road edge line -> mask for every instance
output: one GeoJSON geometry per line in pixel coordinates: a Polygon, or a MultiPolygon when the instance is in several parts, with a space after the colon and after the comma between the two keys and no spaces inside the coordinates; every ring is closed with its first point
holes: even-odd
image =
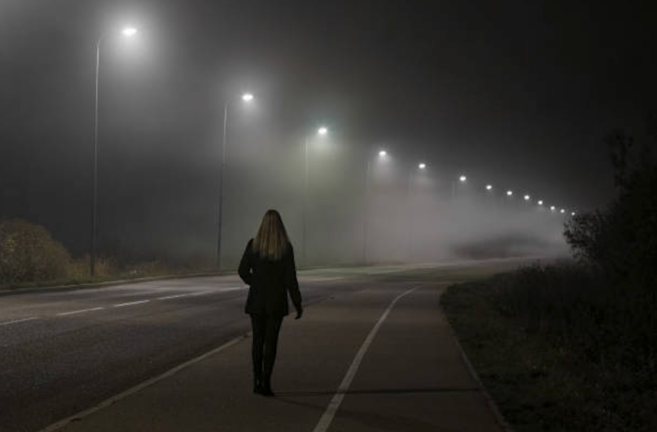
{"type": "Polygon", "coordinates": [[[324,432],[328,430],[351,384],[357,373],[361,363],[369,347],[376,336],[380,328],[396,304],[400,299],[422,287],[422,285],[417,285],[394,298],[375,324],[366,337],[356,354],[336,392],[331,399],[329,403],[312,432],[324,432]]]}
{"type": "Polygon", "coordinates": [[[233,339],[212,350],[175,367],[162,374],[141,383],[107,399],[93,407],[80,412],[59,421],[39,430],[38,432],[53,432],[61,429],[74,421],[79,421],[102,409],[107,407],[165,379],[170,377],[183,370],[205,359],[229,348],[246,339],[250,336],[251,332],[248,332],[233,339]]]}

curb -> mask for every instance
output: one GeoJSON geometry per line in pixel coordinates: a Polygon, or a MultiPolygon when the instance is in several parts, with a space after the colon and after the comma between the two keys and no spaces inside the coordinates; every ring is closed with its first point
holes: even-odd
{"type": "Polygon", "coordinates": [[[440,307],[441,313],[445,316],[447,324],[459,350],[462,358],[471,376],[475,381],[495,417],[497,422],[504,432],[515,432],[513,428],[504,417],[495,401],[485,387],[474,367],[465,352],[446,314],[441,305],[440,307]]]}
{"type": "Polygon", "coordinates": [[[24,288],[4,289],[0,289],[0,297],[13,295],[28,294],[33,294],[49,292],[61,292],[78,290],[82,289],[101,288],[127,284],[164,280],[202,277],[211,276],[219,276],[230,275],[234,273],[204,272],[202,273],[196,273],[176,275],[169,275],[117,280],[102,282],[85,283],[44,287],[24,288]]]}

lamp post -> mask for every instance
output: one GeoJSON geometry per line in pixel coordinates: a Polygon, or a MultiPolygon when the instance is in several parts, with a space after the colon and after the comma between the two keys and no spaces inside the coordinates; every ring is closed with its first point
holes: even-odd
{"type": "MultiPolygon", "coordinates": [[[[224,174],[226,167],[226,154],[228,142],[227,136],[229,123],[228,125],[230,100],[227,100],[224,105],[223,127],[222,140],[222,153],[221,166],[219,180],[218,220],[217,221],[217,239],[216,262],[216,267],[218,271],[222,269],[221,268],[222,229],[223,201],[224,174]]],[[[242,94],[241,98],[244,103],[251,103],[254,99],[253,93],[246,93],[242,94]]]]}
{"type": "MultiPolygon", "coordinates": [[[[368,230],[369,209],[370,193],[370,183],[371,163],[371,159],[368,152],[366,171],[365,172],[365,196],[363,214],[363,233],[362,256],[363,262],[366,266],[368,262],[367,252],[368,230]]],[[[380,150],[378,153],[379,159],[385,159],[387,156],[387,150],[380,150]]]]}
{"type": "MultiPolygon", "coordinates": [[[[307,212],[309,196],[308,198],[309,172],[309,144],[310,136],[306,135],[304,139],[304,193],[303,204],[302,227],[302,262],[307,266],[307,245],[306,241],[307,225],[307,212]]],[[[328,135],[328,128],[323,126],[318,128],[316,134],[321,137],[328,135]]]]}
{"type": "MultiPolygon", "coordinates": [[[[409,262],[412,255],[413,233],[413,212],[412,208],[413,200],[413,186],[414,174],[416,173],[416,169],[412,169],[409,173],[408,184],[408,215],[407,219],[408,233],[407,243],[409,262]]],[[[422,162],[418,164],[417,168],[420,172],[426,170],[426,164],[422,162]]]]}
{"type": "MultiPolygon", "coordinates": [[[[94,118],[94,145],[93,162],[92,209],[90,259],[90,275],[95,277],[95,272],[97,248],[97,210],[98,172],[98,148],[99,126],[99,86],[100,68],[101,48],[102,42],[106,39],[104,34],[98,38],[96,45],[95,91],[94,118]]],[[[137,34],[137,30],[133,27],[125,27],[121,32],[124,37],[131,37],[137,34]]]]}

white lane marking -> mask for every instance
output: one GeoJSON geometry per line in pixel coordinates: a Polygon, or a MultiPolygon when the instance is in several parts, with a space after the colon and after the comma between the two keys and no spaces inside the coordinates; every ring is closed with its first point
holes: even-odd
{"type": "Polygon", "coordinates": [[[311,277],[313,276],[303,277],[303,275],[300,279],[305,282],[321,282],[339,280],[344,279],[344,277],[311,277]]]}
{"type": "Polygon", "coordinates": [[[103,307],[94,307],[96,308],[92,308],[74,311],[59,313],[55,315],[57,316],[66,316],[84,313],[87,312],[102,310],[105,308],[103,307]]]}
{"type": "Polygon", "coordinates": [[[40,318],[38,317],[28,317],[30,318],[25,318],[11,321],[0,323],[0,326],[4,326],[14,324],[30,321],[35,320],[40,318]]]}
{"type": "Polygon", "coordinates": [[[176,295],[172,295],[163,297],[156,298],[159,300],[166,300],[178,298],[185,297],[189,295],[190,294],[180,294],[176,295]]]}
{"type": "Polygon", "coordinates": [[[157,300],[165,300],[203,295],[213,293],[220,293],[243,289],[249,286],[239,286],[237,287],[229,287],[221,288],[217,290],[213,291],[207,291],[191,293],[179,294],[161,297],[158,297],[157,300]]]}
{"type": "Polygon", "coordinates": [[[150,300],[142,300],[140,301],[136,301],[132,302],[124,303],[114,305],[112,306],[116,308],[130,306],[135,305],[142,304],[150,302],[150,300]]]}
{"type": "Polygon", "coordinates": [[[202,355],[173,368],[159,376],[148,380],[110,398],[91,408],[73,415],[65,419],[59,421],[43,429],[38,432],[51,432],[59,430],[71,423],[75,421],[79,421],[98,411],[132,395],[187,368],[192,365],[225,350],[247,338],[250,332],[229,341],[222,345],[202,355]]]}
{"type": "Polygon", "coordinates": [[[314,432],[323,432],[327,431],[334,417],[360,366],[362,360],[378,331],[381,326],[397,302],[403,297],[420,288],[420,286],[417,286],[397,296],[388,307],[370,332],[357,353],[339,387],[313,431],[314,432]]]}

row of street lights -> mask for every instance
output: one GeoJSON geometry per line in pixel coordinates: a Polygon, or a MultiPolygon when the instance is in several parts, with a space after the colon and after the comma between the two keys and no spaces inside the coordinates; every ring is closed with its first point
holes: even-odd
{"type": "MultiPolygon", "coordinates": [[[[99,82],[101,59],[101,43],[106,39],[106,35],[102,35],[98,40],[96,46],[95,98],[94,143],[93,174],[92,223],[91,244],[90,251],[91,255],[90,270],[94,277],[97,255],[97,213],[98,171],[99,99],[99,82]]],[[[222,229],[224,193],[223,187],[228,143],[229,116],[231,109],[231,99],[228,99],[224,105],[222,143],[222,154],[219,178],[219,187],[217,229],[216,268],[221,269],[222,229]]],[[[307,226],[309,171],[309,143],[312,135],[306,135],[304,139],[304,182],[302,244],[303,263],[306,263],[307,250],[306,239],[307,226]]],[[[363,220],[363,241],[362,258],[364,263],[368,263],[367,247],[370,192],[371,159],[368,155],[365,176],[365,186],[366,196],[364,201],[363,220]]],[[[122,37],[131,38],[139,32],[133,27],[126,27],[121,30],[122,37]]],[[[243,103],[250,104],[255,100],[255,95],[247,92],[242,94],[240,98],[243,103]]],[[[321,126],[316,131],[317,137],[325,137],[330,132],[326,126],[321,126]]],[[[378,157],[382,160],[388,157],[386,150],[379,150],[378,157]]],[[[410,171],[409,176],[409,196],[410,196],[414,171],[410,171]]],[[[426,170],[427,164],[421,161],[416,167],[420,170],[426,170]]],[[[462,174],[457,180],[464,184],[468,178],[462,174]]],[[[456,182],[452,182],[452,196],[456,196],[456,182]]],[[[494,189],[489,183],[485,189],[490,192],[494,189]]],[[[530,201],[530,195],[524,195],[524,201],[530,201]]],[[[505,194],[511,198],[513,191],[509,190],[505,194]]],[[[557,211],[554,205],[549,208],[553,212],[557,211]]],[[[539,200],[537,205],[542,206],[544,201],[539,200]]],[[[565,209],[560,209],[560,213],[565,213],[565,209]]]]}
{"type": "MultiPolygon", "coordinates": [[[[557,212],[561,214],[567,214],[567,209],[563,208],[558,209],[556,206],[552,205],[549,208],[551,212],[557,212]]],[[[522,197],[524,201],[529,203],[532,199],[530,194],[526,194],[522,197]]],[[[487,192],[492,193],[494,187],[490,184],[486,184],[485,188],[487,192]]],[[[510,198],[514,196],[514,191],[510,189],[505,192],[506,196],[510,198]]],[[[462,175],[458,178],[461,183],[465,183],[467,181],[467,177],[464,175],[462,175]]],[[[536,202],[539,207],[544,207],[544,200],[540,199],[536,201],[536,202]]],[[[571,217],[576,215],[576,211],[571,211],[570,213],[571,217]]]]}

